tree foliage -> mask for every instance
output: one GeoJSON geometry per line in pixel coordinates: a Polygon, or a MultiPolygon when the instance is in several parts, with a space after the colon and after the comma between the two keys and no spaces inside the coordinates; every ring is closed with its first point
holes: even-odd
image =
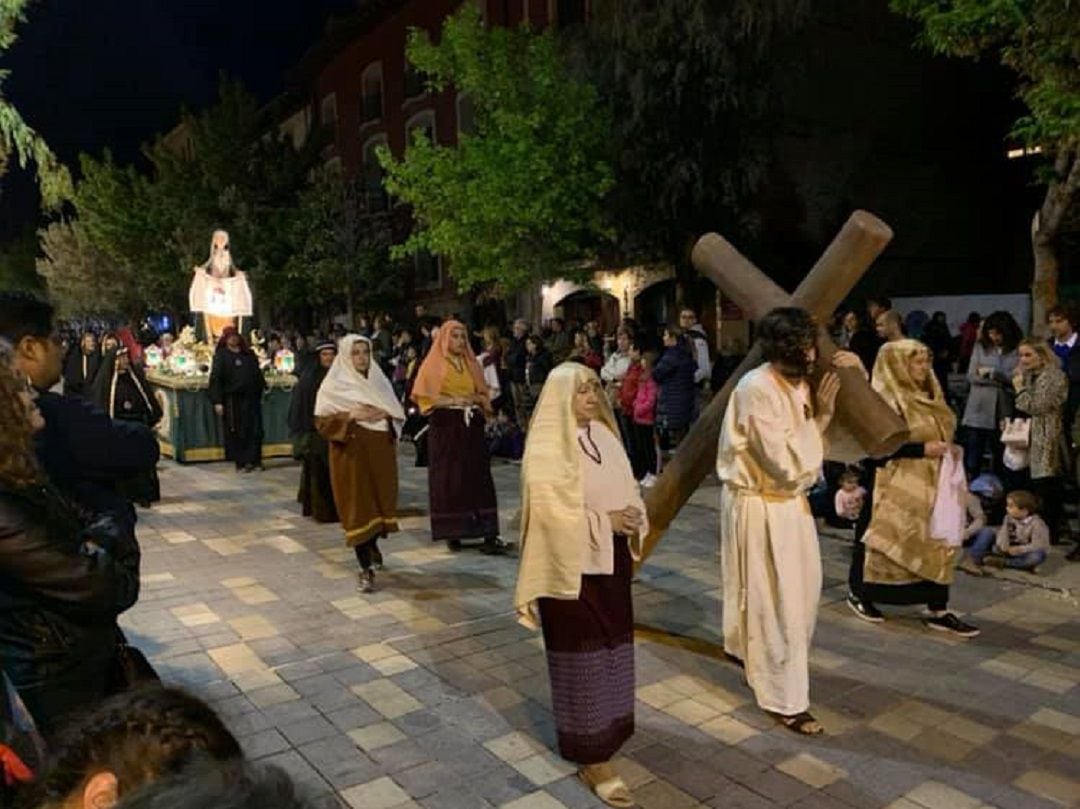
{"type": "Polygon", "coordinates": [[[1080,195],[1080,3],[1075,0],[891,0],[893,9],[921,23],[921,42],[936,52],[951,56],[976,59],[990,54],[1018,75],[1018,94],[1028,112],[1014,123],[1011,135],[1044,155],[1047,161],[1039,166],[1038,177],[1046,184],[1047,192],[1031,230],[1035,275],[1032,291],[1035,329],[1042,329],[1047,309],[1056,302],[1059,265],[1058,251],[1063,231],[1080,195]]]}
{"type": "Polygon", "coordinates": [[[11,290],[39,291],[42,286],[42,279],[35,273],[35,259],[37,255],[38,245],[34,228],[29,226],[0,246],[0,289],[11,290]]]}
{"type": "Polygon", "coordinates": [[[63,219],[50,224],[37,233],[43,257],[37,260],[37,272],[46,283],[51,300],[56,304],[61,315],[66,317],[90,314],[126,316],[138,311],[144,306],[142,288],[118,272],[110,257],[97,250],[79,220],[63,219]]]}
{"type": "Polygon", "coordinates": [[[621,248],[630,253],[645,253],[678,264],[685,261],[691,241],[708,229],[752,235],[756,226],[751,203],[767,168],[770,150],[773,79],[784,36],[801,23],[809,0],[596,0],[593,19],[582,37],[582,62],[613,109],[617,185],[610,210],[618,226],[621,248]]]}
{"type": "Polygon", "coordinates": [[[390,248],[393,241],[394,214],[370,214],[366,209],[365,187],[359,178],[346,177],[337,165],[328,165],[316,171],[310,185],[301,192],[297,212],[291,224],[290,237],[295,249],[285,264],[284,273],[296,300],[318,305],[335,298],[345,298],[350,313],[358,309],[385,308],[401,300],[401,267],[390,258],[390,248]]]}
{"type": "Polygon", "coordinates": [[[418,227],[395,256],[427,250],[448,258],[450,271],[463,289],[493,282],[509,290],[536,280],[585,274],[580,265],[608,235],[602,202],[612,186],[610,120],[592,85],[571,74],[553,33],[535,34],[524,28],[487,28],[471,3],[446,20],[438,45],[414,30],[407,45],[408,58],[429,78],[431,89],[440,90],[452,85],[467,94],[475,109],[475,133],[461,135],[457,147],[437,146],[416,132],[400,160],[383,148],[378,156],[387,172],[386,190],[411,205],[418,227]]]}
{"type": "MultiPolygon", "coordinates": [[[[283,268],[294,250],[292,242],[299,192],[308,185],[308,174],[318,154],[314,140],[298,152],[286,138],[278,136],[273,121],[263,114],[256,102],[238,83],[222,80],[218,104],[199,114],[183,114],[179,127],[143,149],[150,171],[116,164],[107,151],[100,159],[81,155],[81,174],[73,198],[78,219],[77,240],[70,233],[64,234],[66,247],[85,246],[107,262],[110,272],[139,293],[138,305],[183,309],[193,266],[206,260],[212,230],[222,228],[230,232],[237,265],[248,273],[257,298],[281,305],[290,303],[294,288],[283,268]]],[[[54,267],[52,278],[63,270],[54,267]]],[[[60,240],[62,229],[53,233],[60,240]]]]}
{"type": "MultiPolygon", "coordinates": [[[[20,168],[26,168],[30,163],[34,164],[37,183],[45,206],[53,209],[70,196],[72,187],[70,173],[59,161],[42,136],[27,124],[13,105],[3,96],[2,83],[8,72],[0,70],[0,175],[2,175],[13,153],[20,168]]],[[[17,38],[16,26],[25,21],[25,11],[31,0],[0,0],[0,54],[10,48],[17,38]]]]}

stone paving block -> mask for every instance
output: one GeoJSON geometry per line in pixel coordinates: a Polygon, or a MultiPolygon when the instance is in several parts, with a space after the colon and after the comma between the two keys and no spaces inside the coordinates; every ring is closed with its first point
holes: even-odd
{"type": "Polygon", "coordinates": [[[411,800],[408,794],[391,779],[387,777],[382,777],[367,783],[349,788],[342,793],[342,797],[348,805],[354,809],[390,809],[401,806],[411,800]]]}
{"type": "Polygon", "coordinates": [[[361,749],[369,751],[388,745],[394,744],[407,738],[405,734],[396,727],[388,722],[382,722],[353,730],[348,733],[349,738],[361,749]]]}
{"type": "Polygon", "coordinates": [[[423,707],[421,703],[388,679],[382,679],[351,687],[353,692],[386,718],[391,719],[399,717],[423,707]]]}
{"type": "Polygon", "coordinates": [[[281,731],[293,746],[299,747],[309,742],[316,741],[337,735],[339,731],[327,720],[321,716],[314,716],[280,727],[281,731]]]}
{"type": "Polygon", "coordinates": [[[394,777],[397,783],[414,799],[427,798],[459,780],[459,776],[450,768],[438,762],[429,761],[401,771],[397,772],[394,777]]]}
{"type": "Polygon", "coordinates": [[[846,772],[808,753],[801,753],[777,765],[776,769],[802,782],[815,789],[821,789],[846,777],[846,772]]]}
{"type": "Polygon", "coordinates": [[[564,804],[545,791],[538,791],[503,804],[501,804],[501,809],[566,809],[564,804]]]}
{"type": "Polygon", "coordinates": [[[1025,773],[1014,781],[1015,786],[1034,795],[1051,800],[1063,806],[1076,806],[1080,801],[1080,781],[1042,770],[1032,770],[1025,773]]]}
{"type": "Polygon", "coordinates": [[[948,786],[935,781],[927,781],[903,796],[917,806],[926,809],[975,809],[982,803],[979,799],[948,786]]]}

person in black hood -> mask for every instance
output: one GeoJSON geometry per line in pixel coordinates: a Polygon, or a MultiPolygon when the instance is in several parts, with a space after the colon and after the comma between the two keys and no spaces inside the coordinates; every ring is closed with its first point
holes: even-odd
{"type": "MultiPolygon", "coordinates": [[[[113,419],[143,424],[152,429],[162,419],[163,411],[140,368],[131,362],[126,348],[122,347],[107,352],[95,379],[91,395],[92,401],[113,419]]],[[[117,482],[119,492],[145,508],[160,500],[160,486],[155,466],[151,466],[117,482]]]]}
{"type": "Polygon", "coordinates": [[[234,462],[238,471],[248,472],[262,468],[262,450],[263,430],[261,410],[262,395],[267,386],[257,357],[234,327],[226,327],[219,342],[213,361],[209,384],[209,395],[216,413],[224,419],[225,458],[234,462]]]}
{"type": "Polygon", "coordinates": [[[333,497],[329,465],[329,447],[327,441],[317,431],[314,424],[314,405],[319,388],[337,354],[336,345],[331,341],[323,341],[315,347],[316,361],[305,370],[292,392],[288,417],[288,424],[294,447],[294,456],[302,461],[301,476],[297,498],[304,516],[311,516],[319,523],[333,523],[339,520],[333,497]]]}
{"type": "Polygon", "coordinates": [[[84,331],[78,344],[69,353],[65,364],[64,377],[64,394],[71,396],[89,396],[91,387],[101,363],[101,355],[98,350],[96,335],[91,331],[84,331]]]}

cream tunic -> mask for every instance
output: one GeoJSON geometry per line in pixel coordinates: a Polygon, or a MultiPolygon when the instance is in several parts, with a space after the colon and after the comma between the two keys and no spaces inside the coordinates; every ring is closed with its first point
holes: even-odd
{"type": "Polygon", "coordinates": [[[807,388],[792,386],[767,364],[747,374],[738,385],[726,409],[718,451],[717,474],[723,485],[720,522],[723,583],[723,630],[725,651],[745,662],[748,682],[761,709],[792,716],[809,709],[809,652],[821,589],[822,573],[816,528],[805,493],[818,478],[823,461],[823,441],[810,409],[807,388]]]}

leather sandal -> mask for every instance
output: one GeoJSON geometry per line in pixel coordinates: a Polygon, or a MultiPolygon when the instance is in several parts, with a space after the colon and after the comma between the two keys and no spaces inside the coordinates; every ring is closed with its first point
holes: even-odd
{"type": "Polygon", "coordinates": [[[636,805],[629,789],[621,777],[617,776],[599,783],[594,784],[591,780],[583,771],[578,771],[578,778],[602,800],[606,805],[623,809],[632,809],[636,805]]]}
{"type": "Polygon", "coordinates": [[[805,711],[792,716],[786,716],[778,714],[774,714],[778,721],[785,727],[800,735],[810,736],[814,736],[822,734],[824,730],[820,723],[813,715],[805,711]]]}

